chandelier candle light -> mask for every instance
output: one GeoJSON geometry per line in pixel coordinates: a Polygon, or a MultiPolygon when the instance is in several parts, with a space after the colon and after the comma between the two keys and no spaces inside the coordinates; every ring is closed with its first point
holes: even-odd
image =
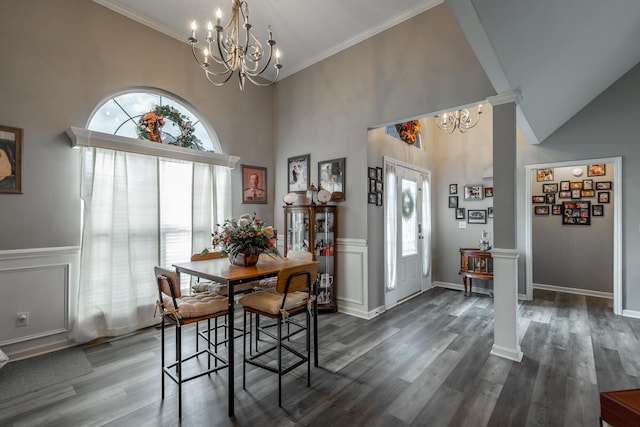
{"type": "Polygon", "coordinates": [[[457,128],[462,133],[463,133],[476,126],[482,113],[481,109],[482,105],[479,105],[477,113],[475,117],[473,117],[471,112],[467,109],[457,110],[444,113],[442,116],[436,115],[435,120],[436,126],[443,131],[450,134],[457,128]]]}
{"type": "Polygon", "coordinates": [[[257,79],[266,71],[274,55],[273,48],[276,43],[272,36],[271,25],[268,26],[268,56],[265,56],[265,49],[252,32],[252,26],[249,22],[249,8],[246,1],[232,0],[232,13],[230,21],[223,27],[221,23],[222,13],[219,8],[216,13],[215,27],[210,20],[207,26],[206,46],[200,55],[195,51],[198,40],[196,36],[197,24],[195,19],[191,26],[191,35],[188,40],[192,47],[193,56],[203,71],[209,82],[216,86],[222,86],[229,80],[234,73],[238,72],[239,86],[243,91],[246,79],[258,86],[269,86],[277,81],[281,69],[279,49],[275,49],[275,77],[271,80],[266,79],[262,81],[257,79]],[[218,70],[210,68],[213,62],[219,65],[218,70]]]}

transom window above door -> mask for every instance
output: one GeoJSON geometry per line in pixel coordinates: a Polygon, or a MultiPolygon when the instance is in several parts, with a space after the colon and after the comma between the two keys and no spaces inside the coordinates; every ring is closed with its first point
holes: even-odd
{"type": "Polygon", "coordinates": [[[130,91],[121,93],[106,100],[95,110],[88,124],[88,129],[95,131],[131,138],[138,139],[140,134],[139,128],[141,120],[144,116],[160,107],[165,107],[166,112],[170,110],[172,114],[165,115],[162,130],[162,138],[165,143],[173,144],[185,133],[184,126],[189,126],[193,128],[193,134],[197,139],[199,144],[204,151],[220,152],[219,144],[212,130],[208,130],[195,112],[185,104],[159,91],[130,91]]]}

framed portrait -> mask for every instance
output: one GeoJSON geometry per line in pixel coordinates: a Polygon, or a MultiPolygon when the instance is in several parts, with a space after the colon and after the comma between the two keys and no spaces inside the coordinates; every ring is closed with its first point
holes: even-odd
{"type": "Polygon", "coordinates": [[[288,192],[302,193],[306,193],[310,183],[310,172],[309,168],[310,160],[310,154],[301,156],[288,158],[288,192]]]}
{"type": "Polygon", "coordinates": [[[581,197],[585,198],[590,197],[595,197],[595,191],[591,189],[589,190],[581,190],[581,197]]]}
{"type": "Polygon", "coordinates": [[[23,129],[6,126],[0,126],[0,193],[17,194],[22,194],[21,183],[22,185],[22,157],[23,129]]]}
{"type": "Polygon", "coordinates": [[[383,179],[383,171],[382,167],[376,167],[376,179],[380,181],[384,180],[383,179]]]}
{"type": "Polygon", "coordinates": [[[542,187],[542,189],[543,193],[547,194],[548,193],[557,193],[558,191],[558,184],[556,183],[544,183],[542,187]]]}
{"type": "Polygon", "coordinates": [[[376,204],[377,202],[377,196],[375,192],[369,192],[368,195],[368,203],[371,204],[376,204]]]}
{"type": "Polygon", "coordinates": [[[589,201],[585,201],[575,202],[563,202],[562,206],[563,220],[563,224],[570,225],[590,225],[591,212],[590,203],[589,201]]]}
{"type": "Polygon", "coordinates": [[[595,204],[597,205],[592,205],[592,216],[604,216],[604,205],[603,205],[595,204]]]}
{"type": "Polygon", "coordinates": [[[486,224],[487,222],[487,211],[485,210],[468,210],[467,213],[467,222],[470,224],[486,224]]]}
{"type": "Polygon", "coordinates": [[[381,193],[383,192],[383,182],[379,180],[376,180],[376,192],[381,193]]]}
{"type": "Polygon", "coordinates": [[[547,204],[551,204],[551,205],[556,203],[555,194],[551,193],[552,194],[545,194],[545,203],[547,204]]]}
{"type": "Polygon", "coordinates": [[[258,166],[241,165],[243,195],[242,196],[242,204],[267,204],[267,168],[258,166]]]}
{"type": "Polygon", "coordinates": [[[369,178],[369,193],[375,193],[376,191],[376,181],[377,180],[369,178]]]}
{"type": "Polygon", "coordinates": [[[537,169],[537,182],[549,181],[553,181],[554,179],[554,175],[553,168],[547,168],[543,169],[537,169]]]}
{"type": "Polygon", "coordinates": [[[376,205],[378,206],[382,206],[383,204],[383,194],[379,192],[377,193],[376,194],[376,205]]]}
{"type": "Polygon", "coordinates": [[[611,190],[612,188],[612,182],[610,181],[603,181],[601,182],[596,182],[596,190],[611,190]]]}
{"type": "Polygon", "coordinates": [[[558,198],[571,198],[572,192],[570,191],[560,191],[558,194],[558,198]]]}
{"type": "Polygon", "coordinates": [[[583,180],[583,190],[592,190],[593,188],[593,180],[591,179],[586,179],[588,180],[583,180]]]}
{"type": "Polygon", "coordinates": [[[494,214],[493,207],[488,207],[488,218],[493,218],[494,216],[494,214]]]}
{"type": "Polygon", "coordinates": [[[549,206],[545,206],[547,205],[543,206],[535,206],[534,209],[534,214],[537,215],[549,215],[550,211],[549,206]]]}
{"type": "Polygon", "coordinates": [[[331,193],[331,200],[336,201],[345,201],[345,158],[336,159],[318,162],[318,172],[319,190],[323,189],[331,193]]]}
{"type": "Polygon", "coordinates": [[[465,209],[466,208],[456,208],[455,211],[455,218],[458,219],[462,219],[464,220],[466,216],[465,209]]]}
{"type": "Polygon", "coordinates": [[[449,196],[448,207],[451,208],[458,208],[458,196],[449,196]]]}
{"type": "Polygon", "coordinates": [[[581,198],[581,194],[582,190],[578,189],[573,189],[575,190],[571,190],[571,198],[574,199],[579,199],[581,198]]]}
{"type": "Polygon", "coordinates": [[[560,191],[566,191],[570,190],[570,181],[561,181],[560,184],[560,191]]]}
{"type": "Polygon", "coordinates": [[[577,189],[581,190],[583,187],[583,182],[581,181],[577,181],[575,182],[570,182],[570,190],[574,190],[577,189]]]}
{"type": "Polygon", "coordinates": [[[493,197],[493,187],[485,187],[484,190],[484,197],[486,198],[493,197]]]}
{"type": "Polygon", "coordinates": [[[368,178],[371,179],[376,179],[376,168],[374,167],[368,167],[368,178]]]}
{"type": "Polygon", "coordinates": [[[464,188],[464,200],[482,200],[484,195],[483,186],[482,184],[477,184],[475,185],[466,185],[464,188]]]}
{"type": "Polygon", "coordinates": [[[551,214],[554,215],[562,215],[562,205],[558,204],[554,204],[551,208],[551,214]]]}
{"type": "Polygon", "coordinates": [[[598,203],[610,203],[610,192],[608,191],[601,191],[603,192],[598,192],[598,203]]]}
{"type": "Polygon", "coordinates": [[[455,195],[453,194],[458,194],[458,188],[457,184],[449,184],[449,194],[455,195]]]}
{"type": "Polygon", "coordinates": [[[606,165],[604,164],[593,164],[587,166],[587,176],[602,176],[606,175],[606,165]]]}
{"type": "Polygon", "coordinates": [[[537,196],[532,196],[532,203],[536,204],[541,203],[545,203],[546,199],[545,196],[539,195],[537,196]]]}

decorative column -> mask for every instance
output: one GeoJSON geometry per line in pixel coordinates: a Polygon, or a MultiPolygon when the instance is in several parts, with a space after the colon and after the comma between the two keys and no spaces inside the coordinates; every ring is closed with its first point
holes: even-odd
{"type": "Polygon", "coordinates": [[[493,134],[494,222],[494,248],[492,252],[494,267],[494,343],[491,354],[518,362],[524,357],[521,351],[517,328],[518,266],[518,258],[516,234],[516,194],[517,190],[516,157],[516,101],[520,94],[516,91],[503,93],[487,99],[493,108],[493,134]]]}

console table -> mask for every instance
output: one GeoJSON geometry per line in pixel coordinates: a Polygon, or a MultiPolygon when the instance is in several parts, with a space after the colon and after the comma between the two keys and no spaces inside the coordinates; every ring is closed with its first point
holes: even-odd
{"type": "Polygon", "coordinates": [[[460,267],[459,274],[463,276],[464,291],[464,295],[467,296],[471,294],[472,284],[472,279],[489,280],[493,280],[493,259],[490,251],[483,251],[478,248],[460,248],[460,267]],[[467,279],[469,285],[467,290],[467,279]]]}

